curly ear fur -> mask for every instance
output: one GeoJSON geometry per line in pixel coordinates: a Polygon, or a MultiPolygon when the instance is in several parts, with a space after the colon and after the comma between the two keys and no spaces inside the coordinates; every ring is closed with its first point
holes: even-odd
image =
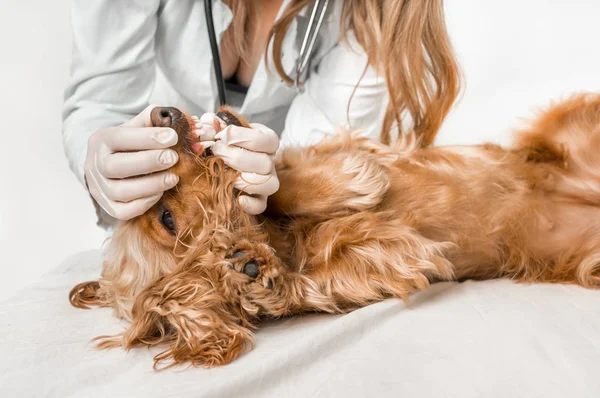
{"type": "Polygon", "coordinates": [[[77,285],[70,291],[69,296],[69,300],[72,305],[77,308],[84,309],[90,309],[90,306],[98,306],[102,304],[100,297],[98,296],[98,292],[100,288],[100,285],[98,281],[87,281],[89,282],[84,282],[77,285]]]}
{"type": "MultiPolygon", "coordinates": [[[[154,357],[155,362],[154,369],[161,370],[185,363],[190,363],[195,366],[212,367],[228,364],[253,346],[252,333],[249,328],[240,325],[230,316],[225,313],[220,313],[208,308],[190,308],[175,310],[178,306],[175,301],[168,301],[151,308],[143,310],[139,316],[135,316],[133,322],[126,332],[122,335],[121,346],[128,349],[141,345],[154,346],[161,345],[166,348],[154,357]]],[[[113,344],[103,345],[101,341],[99,347],[104,349],[115,345],[113,344]]]]}
{"type": "Polygon", "coordinates": [[[105,256],[101,280],[81,283],[72,289],[69,295],[69,300],[74,307],[86,309],[90,306],[113,307],[117,317],[131,320],[131,309],[134,298],[140,291],[159,276],[170,272],[175,268],[176,258],[171,251],[160,250],[149,237],[143,235],[142,229],[130,223],[122,223],[112,238],[105,256]]]}
{"type": "MultiPolygon", "coordinates": [[[[220,314],[208,309],[191,311],[190,314],[178,313],[159,318],[160,325],[168,331],[162,340],[157,340],[155,344],[165,343],[167,348],[155,357],[154,369],[159,369],[162,361],[172,362],[161,369],[165,369],[179,364],[190,363],[195,366],[212,367],[228,364],[234,360],[242,353],[253,347],[252,333],[249,329],[235,323],[233,319],[228,320],[220,314]]],[[[127,344],[127,348],[135,346],[135,340],[127,344]]],[[[135,329],[131,329],[130,333],[135,333],[135,329]]]]}
{"type": "Polygon", "coordinates": [[[99,348],[110,348],[120,346],[129,349],[139,345],[157,346],[162,344],[167,348],[155,357],[154,369],[164,369],[187,362],[197,366],[212,367],[227,364],[252,347],[252,325],[241,310],[234,308],[212,284],[215,275],[203,275],[207,270],[193,265],[189,267],[184,267],[170,275],[158,279],[137,296],[132,311],[132,324],[123,334],[115,336],[102,336],[97,339],[99,348]],[[167,362],[167,366],[161,367],[162,362],[167,362]]]}

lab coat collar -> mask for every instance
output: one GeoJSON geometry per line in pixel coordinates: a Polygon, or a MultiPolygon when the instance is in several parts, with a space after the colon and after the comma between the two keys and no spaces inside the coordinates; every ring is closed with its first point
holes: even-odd
{"type": "MultiPolygon", "coordinates": [[[[268,98],[277,91],[275,86],[281,84],[281,79],[276,75],[272,57],[268,57],[269,66],[268,71],[264,62],[260,61],[240,110],[241,114],[248,115],[261,112],[272,107],[257,99],[268,98]]],[[[290,75],[295,68],[295,63],[298,58],[299,48],[294,44],[297,37],[298,22],[294,18],[284,39],[283,48],[288,49],[282,53],[282,64],[285,71],[290,75]]],[[[213,0],[213,21],[217,38],[220,42],[223,35],[230,25],[233,19],[232,10],[221,0],[213,0]]],[[[218,100],[218,91],[215,78],[212,55],[207,56],[209,61],[206,72],[210,82],[209,86],[210,90],[204,95],[205,103],[199,105],[203,108],[211,110],[217,109],[219,105],[218,100]]],[[[277,22],[292,0],[284,0],[276,17],[277,22]]],[[[302,10],[303,14],[307,10],[302,10]]]]}

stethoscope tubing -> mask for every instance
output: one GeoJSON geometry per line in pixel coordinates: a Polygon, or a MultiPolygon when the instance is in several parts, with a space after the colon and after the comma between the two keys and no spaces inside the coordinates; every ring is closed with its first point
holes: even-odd
{"type": "MultiPolygon", "coordinates": [[[[315,0],[307,28],[301,46],[295,70],[296,74],[293,85],[300,93],[303,89],[303,85],[301,78],[309,64],[312,53],[329,4],[329,0],[315,0]]],[[[225,85],[222,70],[221,61],[214,25],[212,9],[212,0],[204,0],[205,15],[212,57],[216,83],[218,92],[220,107],[227,104],[225,85]]]]}
{"type": "Polygon", "coordinates": [[[219,99],[220,106],[227,105],[227,100],[225,86],[225,82],[223,77],[220,54],[215,32],[212,9],[212,0],[204,0],[204,4],[206,19],[208,33],[212,56],[213,60],[213,64],[219,99]]]}

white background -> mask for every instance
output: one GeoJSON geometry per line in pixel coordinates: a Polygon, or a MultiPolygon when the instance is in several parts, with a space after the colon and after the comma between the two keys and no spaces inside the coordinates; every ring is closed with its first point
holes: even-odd
{"type": "MultiPolygon", "coordinates": [[[[0,148],[0,299],[5,298],[59,264],[64,258],[81,250],[99,248],[105,234],[95,226],[95,213],[86,193],[69,170],[62,146],[61,121],[62,91],[67,81],[71,46],[69,12],[70,2],[66,0],[2,0],[0,7],[0,120],[2,129],[0,148]]],[[[479,143],[484,141],[509,142],[510,128],[518,125],[518,118],[531,115],[531,109],[547,103],[550,98],[559,98],[575,91],[600,91],[600,41],[599,36],[600,2],[596,0],[506,0],[502,1],[446,0],[446,9],[449,28],[468,82],[462,99],[448,119],[439,136],[438,143],[479,143]]]]}

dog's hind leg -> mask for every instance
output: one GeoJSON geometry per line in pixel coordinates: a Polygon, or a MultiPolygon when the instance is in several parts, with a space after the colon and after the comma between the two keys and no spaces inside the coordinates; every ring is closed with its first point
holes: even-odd
{"type": "Polygon", "coordinates": [[[554,104],[546,110],[525,129],[517,132],[515,151],[519,151],[525,155],[529,161],[543,163],[551,162],[560,163],[576,157],[575,154],[597,153],[600,140],[600,94],[579,94],[567,100],[554,104]]]}
{"type": "MultiPolygon", "coordinates": [[[[368,210],[380,203],[390,184],[387,167],[379,163],[370,154],[363,152],[330,154],[319,156],[308,156],[301,161],[289,161],[285,163],[280,162],[278,169],[278,175],[281,187],[278,192],[269,198],[267,214],[274,215],[305,216],[330,215],[337,212],[352,212],[368,210]]],[[[284,157],[291,158],[293,154],[287,153],[284,157]]]]}
{"type": "Polygon", "coordinates": [[[517,144],[513,152],[524,155],[528,162],[545,164],[553,179],[552,190],[558,193],[579,199],[592,204],[600,204],[600,94],[581,94],[555,105],[545,112],[528,128],[517,135],[517,144]]]}

